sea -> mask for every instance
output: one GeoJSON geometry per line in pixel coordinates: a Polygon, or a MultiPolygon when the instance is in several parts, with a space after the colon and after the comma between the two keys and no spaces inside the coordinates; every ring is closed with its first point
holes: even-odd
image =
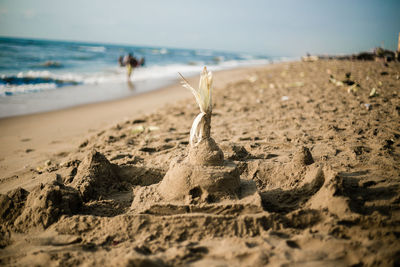
{"type": "Polygon", "coordinates": [[[271,56],[208,50],[109,44],[12,38],[0,37],[0,117],[7,117],[34,113],[66,108],[77,105],[123,98],[158,89],[177,82],[179,78],[178,72],[187,77],[199,74],[204,66],[214,71],[265,64],[284,58],[271,56]],[[137,59],[144,58],[146,64],[135,69],[129,83],[125,67],[119,67],[118,60],[120,56],[124,56],[131,52],[137,59]]]}

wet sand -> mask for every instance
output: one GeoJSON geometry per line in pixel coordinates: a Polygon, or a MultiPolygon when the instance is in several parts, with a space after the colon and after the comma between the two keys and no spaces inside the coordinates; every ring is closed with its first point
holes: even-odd
{"type": "MultiPolygon", "coordinates": [[[[400,263],[400,163],[400,65],[396,63],[338,61],[327,61],[282,63],[255,68],[220,72],[215,75],[214,103],[211,134],[223,152],[225,161],[240,178],[239,190],[229,198],[203,196],[204,189],[195,188],[182,200],[157,200],[160,184],[176,158],[187,156],[190,125],[199,111],[192,96],[178,85],[159,91],[124,100],[90,105],[59,111],[0,120],[1,144],[1,240],[0,261],[6,265],[39,265],[172,266],[354,266],[393,266],[400,263]]],[[[194,77],[190,82],[197,87],[197,81],[194,77]]]]}

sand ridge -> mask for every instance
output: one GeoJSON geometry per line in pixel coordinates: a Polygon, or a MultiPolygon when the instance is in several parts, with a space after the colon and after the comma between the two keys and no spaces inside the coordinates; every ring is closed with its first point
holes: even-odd
{"type": "Polygon", "coordinates": [[[198,191],[193,191],[189,201],[177,202],[172,201],[156,202],[159,198],[153,189],[160,184],[176,158],[189,155],[188,143],[190,126],[198,111],[192,98],[169,104],[153,113],[124,120],[89,135],[70,153],[52,158],[50,163],[30,175],[43,182],[28,191],[17,189],[2,196],[0,257],[2,264],[11,265],[51,264],[66,266],[86,265],[127,266],[289,266],[391,266],[399,264],[400,212],[400,169],[400,97],[400,64],[394,63],[338,61],[326,61],[281,63],[256,70],[225,86],[215,88],[211,134],[223,152],[225,160],[233,161],[239,173],[241,191],[237,199],[227,199],[198,201],[198,191]],[[341,81],[351,80],[353,84],[334,84],[331,77],[341,81]],[[372,87],[377,93],[371,95],[372,87]]]}

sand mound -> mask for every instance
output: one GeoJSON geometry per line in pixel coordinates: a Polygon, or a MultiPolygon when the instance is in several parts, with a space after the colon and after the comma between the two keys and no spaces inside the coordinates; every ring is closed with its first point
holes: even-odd
{"type": "Polygon", "coordinates": [[[44,185],[40,185],[36,187],[29,193],[23,210],[20,216],[15,220],[14,224],[17,229],[21,231],[25,231],[31,227],[41,227],[46,228],[57,220],[62,215],[71,215],[79,211],[82,205],[82,201],[79,192],[72,188],[63,185],[56,181],[44,185]]]}
{"type": "Polygon", "coordinates": [[[259,160],[253,160],[247,163],[247,168],[243,171],[243,176],[254,181],[260,190],[260,194],[262,198],[264,209],[271,212],[281,212],[286,213],[297,209],[311,198],[321,187],[325,181],[323,168],[314,162],[312,155],[308,148],[304,147],[300,147],[294,154],[290,162],[282,164],[277,164],[268,160],[263,159],[259,160]]]}
{"type": "Polygon", "coordinates": [[[294,155],[292,162],[295,168],[296,167],[302,168],[303,167],[311,164],[314,163],[314,160],[311,154],[311,153],[307,147],[301,147],[294,155]]]}
{"type": "Polygon", "coordinates": [[[121,182],[117,172],[118,167],[115,165],[110,163],[104,155],[95,150],[91,150],[88,154],[84,160],[80,164],[78,168],[77,173],[69,185],[79,190],[82,195],[83,200],[86,201],[93,199],[97,199],[100,197],[105,196],[113,192],[118,192],[121,188],[121,182]]]}
{"type": "Polygon", "coordinates": [[[146,207],[146,211],[154,205],[158,206],[160,205],[171,206],[168,202],[179,203],[183,205],[203,203],[213,203],[220,202],[226,199],[240,199],[240,185],[241,187],[240,174],[237,165],[231,161],[224,161],[223,152],[218,146],[212,138],[206,138],[194,147],[190,147],[187,157],[183,158],[177,158],[171,162],[170,167],[163,179],[159,184],[145,188],[136,188],[134,191],[134,199],[132,203],[132,209],[139,211],[146,207]],[[137,206],[141,206],[140,210],[137,206]]]}
{"type": "Polygon", "coordinates": [[[107,197],[111,194],[130,190],[131,185],[149,185],[157,183],[161,180],[165,173],[162,169],[151,167],[139,166],[132,164],[117,165],[112,163],[101,153],[95,150],[91,150],[87,154],[84,160],[80,163],[75,175],[69,179],[69,186],[77,189],[81,194],[84,201],[96,200],[107,197]]]}
{"type": "Polygon", "coordinates": [[[29,193],[25,190],[21,188],[17,188],[4,195],[0,194],[0,222],[5,225],[12,224],[19,215],[21,214],[24,204],[29,193]]]}
{"type": "Polygon", "coordinates": [[[214,140],[215,139],[211,138],[204,139],[198,144],[194,147],[190,148],[188,156],[188,160],[191,164],[195,165],[210,166],[214,166],[223,165],[224,157],[222,150],[218,146],[214,140]]]}
{"type": "Polygon", "coordinates": [[[311,176],[319,176],[318,164],[313,164],[314,162],[312,155],[308,148],[304,147],[300,147],[294,154],[290,162],[286,163],[277,164],[268,160],[262,159],[250,160],[247,165],[244,171],[244,176],[248,179],[255,181],[260,189],[266,189],[271,190],[281,188],[279,189],[289,190],[301,186],[306,183],[315,178],[311,178],[311,176]]]}
{"type": "Polygon", "coordinates": [[[30,193],[20,187],[13,190],[9,191],[6,195],[0,194],[0,248],[4,248],[12,243],[12,237],[11,230],[15,230],[14,221],[21,215],[27,196],[30,193]]]}
{"type": "Polygon", "coordinates": [[[224,198],[237,198],[239,193],[240,181],[237,166],[231,162],[227,162],[221,166],[206,166],[193,165],[185,161],[183,162],[178,162],[171,167],[162,181],[159,186],[159,191],[162,197],[166,200],[183,200],[187,197],[190,197],[190,200],[212,202],[218,201],[224,198]]]}

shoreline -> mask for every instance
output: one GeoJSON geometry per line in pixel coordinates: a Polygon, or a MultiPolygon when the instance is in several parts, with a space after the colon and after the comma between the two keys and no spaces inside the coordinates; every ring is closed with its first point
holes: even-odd
{"type": "MultiPolygon", "coordinates": [[[[198,77],[199,71],[189,71],[184,69],[180,71],[176,68],[174,75],[168,75],[164,77],[156,77],[143,79],[143,77],[136,80],[136,75],[140,76],[139,72],[134,74],[131,80],[127,82],[126,78],[122,81],[108,83],[82,84],[71,86],[67,86],[50,90],[42,90],[32,93],[26,93],[0,97],[0,120],[12,117],[28,115],[48,112],[71,108],[84,105],[113,101],[116,101],[169,87],[179,83],[179,79],[178,72],[180,72],[187,78],[198,77]]],[[[255,63],[222,68],[217,67],[213,72],[229,71],[237,69],[250,69],[268,65],[271,63],[255,63]]],[[[202,69],[202,66],[193,66],[191,68],[202,69]]],[[[157,74],[157,69],[152,71],[157,74]]],[[[211,69],[216,67],[212,65],[211,69]]]]}
{"type": "Polygon", "coordinates": [[[0,98],[0,120],[14,117],[38,114],[43,113],[68,109],[81,106],[120,100],[162,89],[173,85],[176,81],[165,79],[167,80],[157,80],[147,83],[142,81],[133,83],[131,82],[125,82],[105,84],[90,84],[64,87],[53,90],[43,91],[36,93],[23,94],[5,97],[0,98]],[[11,101],[7,100],[8,97],[14,97],[11,101]]]}
{"type": "MultiPolygon", "coordinates": [[[[169,103],[192,97],[191,92],[177,83],[159,89],[120,99],[86,104],[56,110],[16,116],[0,118],[0,142],[2,146],[0,150],[0,170],[2,174],[0,183],[16,173],[27,172],[33,167],[29,165],[40,165],[55,153],[69,151],[77,146],[83,140],[85,136],[98,130],[128,119],[139,117],[152,112],[169,103]]],[[[215,72],[215,88],[224,87],[229,83],[245,78],[249,74],[258,69],[262,69],[271,65],[260,65],[219,71],[215,72]]],[[[187,78],[193,86],[197,86],[199,75],[187,78]]],[[[0,193],[7,191],[7,187],[3,187],[0,193]]]]}

